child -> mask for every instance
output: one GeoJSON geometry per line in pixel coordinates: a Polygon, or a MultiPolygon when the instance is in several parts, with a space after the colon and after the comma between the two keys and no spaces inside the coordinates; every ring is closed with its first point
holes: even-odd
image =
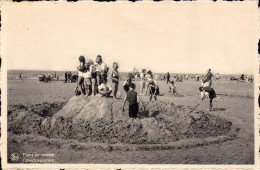
{"type": "Polygon", "coordinates": [[[77,67],[78,73],[77,85],[76,90],[79,86],[80,87],[82,92],[84,95],[86,94],[84,84],[84,80],[83,73],[87,72],[86,71],[85,61],[85,57],[84,56],[80,56],[79,59],[80,65],[77,67]]]}
{"type": "Polygon", "coordinates": [[[169,89],[169,93],[170,91],[173,95],[176,91],[176,87],[174,83],[174,81],[170,81],[169,89]]]}
{"type": "Polygon", "coordinates": [[[124,112],[124,107],[126,100],[129,102],[129,117],[131,118],[135,118],[133,119],[137,118],[137,115],[139,111],[139,106],[137,102],[137,100],[139,100],[139,104],[140,103],[143,110],[144,110],[143,104],[142,103],[140,99],[140,98],[135,90],[135,85],[134,83],[130,83],[129,88],[129,90],[126,95],[124,100],[122,109],[124,112]]]}
{"type": "Polygon", "coordinates": [[[118,67],[118,63],[114,62],[112,68],[113,66],[113,69],[111,73],[111,77],[113,86],[113,98],[116,99],[116,95],[118,90],[119,78],[118,67]]]}
{"type": "Polygon", "coordinates": [[[85,89],[85,93],[87,96],[90,95],[92,82],[91,79],[91,64],[92,63],[88,62],[85,67],[86,67],[86,69],[84,73],[82,73],[84,80],[85,89]]]}
{"type": "Polygon", "coordinates": [[[132,79],[130,75],[129,74],[127,79],[123,84],[123,88],[126,93],[129,91],[129,86],[132,82],[132,79]]]}
{"type": "Polygon", "coordinates": [[[147,72],[145,76],[145,79],[148,80],[148,81],[145,81],[145,89],[146,87],[145,91],[145,95],[147,95],[149,89],[150,89],[149,85],[149,80],[154,78],[153,77],[151,70],[150,70],[148,71],[147,72]]]}
{"type": "Polygon", "coordinates": [[[157,96],[159,93],[159,88],[157,84],[157,82],[152,79],[147,80],[149,81],[149,88],[150,102],[154,96],[154,99],[157,100],[157,96]]]}
{"type": "Polygon", "coordinates": [[[140,84],[141,82],[140,91],[140,95],[143,95],[143,91],[145,88],[145,79],[146,69],[142,69],[142,73],[140,75],[140,84]]]}
{"type": "Polygon", "coordinates": [[[213,99],[216,98],[216,94],[213,88],[209,86],[204,86],[202,85],[199,89],[201,93],[201,103],[207,96],[210,100],[209,111],[213,111],[213,99]]]}

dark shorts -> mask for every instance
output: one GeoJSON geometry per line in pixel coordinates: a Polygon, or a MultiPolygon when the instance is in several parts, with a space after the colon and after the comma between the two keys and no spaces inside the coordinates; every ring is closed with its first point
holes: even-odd
{"type": "Polygon", "coordinates": [[[152,94],[152,96],[155,92],[155,95],[159,95],[159,88],[155,89],[154,87],[151,87],[150,94],[152,94]]]}
{"type": "Polygon", "coordinates": [[[107,83],[107,75],[101,75],[101,83],[105,83],[103,84],[107,83]]]}
{"type": "Polygon", "coordinates": [[[199,90],[201,91],[206,90],[204,91],[209,93],[209,98],[211,99],[216,98],[216,93],[214,89],[210,87],[203,87],[205,88],[200,87],[199,90]]]}
{"type": "Polygon", "coordinates": [[[129,85],[124,85],[123,88],[125,91],[126,92],[130,91],[129,90],[129,85]]]}
{"type": "Polygon", "coordinates": [[[94,73],[92,73],[91,76],[92,78],[96,78],[96,72],[94,73]]]}
{"type": "Polygon", "coordinates": [[[129,117],[132,118],[136,118],[139,111],[139,107],[138,103],[132,103],[134,104],[129,104],[129,117]]]}
{"type": "Polygon", "coordinates": [[[101,76],[101,72],[97,71],[96,73],[97,74],[95,75],[100,77],[101,76]]]}

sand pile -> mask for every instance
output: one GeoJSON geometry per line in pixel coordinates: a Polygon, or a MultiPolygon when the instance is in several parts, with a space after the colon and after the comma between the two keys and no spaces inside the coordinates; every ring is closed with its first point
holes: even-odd
{"type": "Polygon", "coordinates": [[[79,141],[109,143],[119,143],[140,144],[145,143],[150,144],[172,142],[182,139],[192,138],[196,137],[201,138],[223,135],[230,131],[232,123],[222,119],[200,111],[196,111],[189,113],[191,108],[176,105],[173,103],[169,103],[161,101],[153,101],[148,103],[144,103],[146,111],[140,113],[138,119],[132,119],[128,118],[128,109],[126,106],[126,111],[122,112],[122,99],[116,100],[111,98],[95,97],[86,98],[81,96],[77,97],[75,96],[70,99],[63,107],[62,109],[52,116],[46,117],[39,113],[39,110],[35,109],[29,109],[23,106],[19,106],[18,109],[10,111],[8,117],[8,127],[9,131],[18,134],[37,134],[52,138],[76,139],[79,141]]]}

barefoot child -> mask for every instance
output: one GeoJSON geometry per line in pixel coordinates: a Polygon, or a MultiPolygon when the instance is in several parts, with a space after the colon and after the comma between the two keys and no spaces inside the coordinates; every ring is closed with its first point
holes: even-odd
{"type": "Polygon", "coordinates": [[[122,109],[124,112],[124,107],[126,100],[129,102],[129,117],[131,118],[135,118],[133,119],[137,118],[137,115],[139,111],[139,106],[137,100],[138,100],[141,105],[142,109],[144,110],[143,104],[142,103],[140,99],[140,98],[135,90],[135,84],[131,83],[129,86],[129,90],[126,95],[123,103],[122,109]]]}
{"type": "Polygon", "coordinates": [[[113,66],[113,69],[111,73],[112,84],[113,90],[113,98],[116,99],[116,95],[118,90],[119,78],[118,67],[118,63],[114,62],[112,68],[113,66]]]}
{"type": "Polygon", "coordinates": [[[154,96],[155,101],[156,99],[157,101],[157,96],[159,93],[159,87],[156,81],[152,79],[147,80],[149,81],[149,88],[150,102],[154,96]]]}
{"type": "Polygon", "coordinates": [[[213,88],[209,86],[204,86],[202,85],[199,89],[201,93],[201,102],[206,98],[208,97],[210,101],[209,110],[209,111],[213,111],[213,99],[216,98],[216,94],[213,88]]]}
{"type": "Polygon", "coordinates": [[[174,94],[176,91],[176,87],[174,83],[174,81],[170,81],[169,90],[170,93],[174,94]]]}
{"type": "Polygon", "coordinates": [[[88,97],[90,95],[92,83],[91,78],[91,66],[90,68],[91,64],[91,62],[90,60],[87,64],[86,62],[86,71],[83,73],[82,74],[84,79],[85,93],[88,97]]]}
{"type": "Polygon", "coordinates": [[[83,73],[87,72],[86,71],[85,61],[85,57],[84,56],[80,56],[79,59],[80,65],[77,67],[78,73],[77,85],[76,89],[78,89],[78,87],[80,87],[82,92],[84,95],[86,94],[84,84],[84,80],[83,73]]]}

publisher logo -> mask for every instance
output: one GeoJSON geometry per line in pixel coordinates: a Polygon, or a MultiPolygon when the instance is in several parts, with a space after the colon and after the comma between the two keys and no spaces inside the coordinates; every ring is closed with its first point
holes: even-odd
{"type": "Polygon", "coordinates": [[[19,159],[19,155],[16,153],[12,153],[10,157],[13,162],[20,160],[19,159]]]}

